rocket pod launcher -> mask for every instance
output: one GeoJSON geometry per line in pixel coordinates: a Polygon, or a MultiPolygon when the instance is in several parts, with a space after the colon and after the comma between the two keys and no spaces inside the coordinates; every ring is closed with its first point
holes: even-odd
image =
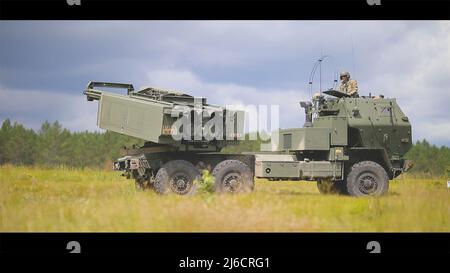
{"type": "Polygon", "coordinates": [[[221,149],[227,145],[239,143],[239,139],[244,136],[244,112],[206,103],[206,98],[198,98],[179,92],[150,87],[144,88],[136,91],[132,84],[98,82],[90,82],[84,91],[88,101],[98,100],[98,110],[97,123],[100,128],[145,140],[144,146],[125,149],[123,157],[118,159],[114,164],[114,169],[122,171],[125,177],[135,179],[137,188],[144,189],[152,189],[159,193],[163,194],[171,192],[182,195],[192,193],[196,189],[195,181],[199,180],[204,169],[208,169],[215,176],[215,190],[221,192],[236,192],[252,190],[254,185],[254,155],[220,154],[221,149]],[[119,94],[104,90],[105,88],[126,89],[126,94],[119,94]]]}
{"type": "Polygon", "coordinates": [[[99,100],[97,123],[100,128],[135,137],[155,144],[170,145],[179,150],[219,151],[228,144],[235,144],[238,139],[243,136],[244,124],[244,111],[233,111],[217,105],[207,104],[205,98],[198,98],[179,92],[149,87],[136,91],[132,84],[97,82],[90,82],[84,92],[88,101],[99,100]],[[98,87],[127,89],[127,94],[123,95],[97,89],[98,87]]]}

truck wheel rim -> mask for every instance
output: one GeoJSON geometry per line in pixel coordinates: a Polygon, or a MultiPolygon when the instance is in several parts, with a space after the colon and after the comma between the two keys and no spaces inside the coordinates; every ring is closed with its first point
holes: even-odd
{"type": "Polygon", "coordinates": [[[224,178],[224,186],[227,192],[238,192],[241,186],[241,178],[240,174],[236,173],[228,173],[224,178]]]}
{"type": "Polygon", "coordinates": [[[361,193],[366,194],[370,194],[374,193],[377,189],[378,188],[378,184],[376,178],[373,174],[369,173],[365,173],[361,175],[358,180],[358,187],[361,193]]]}
{"type": "Polygon", "coordinates": [[[178,194],[182,195],[188,193],[192,185],[192,183],[188,178],[186,175],[182,174],[176,174],[178,175],[174,175],[170,181],[170,184],[172,191],[178,194]]]}

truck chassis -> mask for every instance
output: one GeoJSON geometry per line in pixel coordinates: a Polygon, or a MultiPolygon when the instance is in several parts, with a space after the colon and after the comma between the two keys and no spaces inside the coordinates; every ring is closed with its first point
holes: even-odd
{"type": "Polygon", "coordinates": [[[255,159],[254,155],[236,154],[206,153],[184,152],[177,151],[173,152],[139,153],[139,148],[131,153],[117,160],[114,164],[114,170],[123,171],[123,175],[129,179],[133,178],[136,182],[136,187],[140,189],[152,189],[161,194],[165,194],[171,192],[182,195],[193,193],[196,189],[196,185],[202,178],[202,171],[207,170],[215,177],[214,191],[223,193],[246,192],[252,191],[254,187],[255,165],[255,159]]]}

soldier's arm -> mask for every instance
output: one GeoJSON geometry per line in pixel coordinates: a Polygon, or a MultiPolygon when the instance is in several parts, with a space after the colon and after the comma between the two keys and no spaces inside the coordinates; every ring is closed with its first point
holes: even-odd
{"type": "Polygon", "coordinates": [[[352,80],[350,84],[350,89],[353,91],[358,91],[358,85],[356,80],[352,80]]]}
{"type": "Polygon", "coordinates": [[[349,92],[348,94],[353,97],[354,96],[358,96],[358,85],[356,80],[351,80],[351,82],[349,84],[349,92]]]}

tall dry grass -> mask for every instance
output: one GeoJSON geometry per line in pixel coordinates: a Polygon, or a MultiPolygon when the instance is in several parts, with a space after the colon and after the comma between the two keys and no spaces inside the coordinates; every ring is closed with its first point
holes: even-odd
{"type": "Polygon", "coordinates": [[[428,179],[416,179],[407,177],[393,181],[388,195],[380,198],[355,198],[344,196],[328,196],[320,195],[313,182],[271,182],[257,179],[255,192],[249,194],[231,195],[221,195],[202,193],[192,196],[160,196],[150,191],[136,191],[132,180],[127,180],[115,172],[89,169],[81,170],[63,167],[57,168],[48,168],[1,166],[0,171],[0,231],[189,231],[308,231],[450,231],[450,190],[446,186],[446,178],[428,179]]]}

